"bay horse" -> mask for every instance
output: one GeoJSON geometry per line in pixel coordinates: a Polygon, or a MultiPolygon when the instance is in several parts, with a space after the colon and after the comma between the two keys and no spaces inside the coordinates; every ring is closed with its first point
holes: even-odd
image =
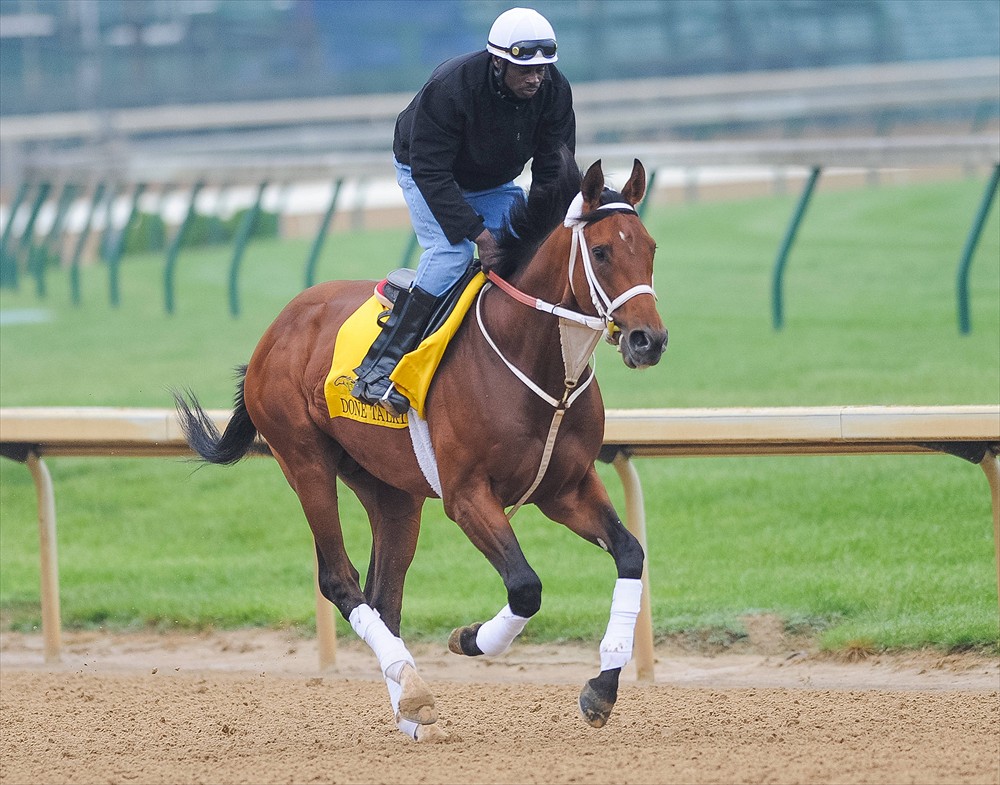
{"type": "Polygon", "coordinates": [[[448,347],[432,381],[424,413],[437,466],[437,491],[419,464],[408,430],[380,427],[330,415],[323,391],[340,325],[372,294],[374,281],[330,281],[304,290],[284,308],[259,342],[238,383],[232,418],[221,436],[193,394],[173,394],[188,443],[205,461],[230,465],[249,453],[258,435],[262,435],[300,501],[316,543],[319,588],[377,656],[398,728],[418,741],[439,741],[448,735],[438,724],[434,698],[399,635],[404,579],[417,545],[421,508],[426,498],[441,495],[445,511],[502,577],[508,604],[492,619],[453,630],[448,649],[465,656],[496,655],[506,650],[541,605],[542,583],[520,549],[505,508],[527,502],[613,557],[617,572],[608,627],[600,646],[601,671],[584,685],[578,702],[585,721],[595,728],[605,725],[616,702],[621,668],[630,660],[641,589],[644,549],[621,522],[594,467],[603,440],[604,405],[588,361],[601,335],[616,343],[628,368],[656,365],[665,349],[668,334],[657,312],[652,284],[655,244],[634,209],[646,192],[646,173],[638,159],[621,193],[606,187],[600,160],[582,174],[567,149],[557,183],[545,191],[536,188],[511,214],[510,225],[499,237],[500,259],[448,347]],[[337,477],[356,494],[370,518],[372,545],[364,589],[346,552],[338,511],[337,477]]]}

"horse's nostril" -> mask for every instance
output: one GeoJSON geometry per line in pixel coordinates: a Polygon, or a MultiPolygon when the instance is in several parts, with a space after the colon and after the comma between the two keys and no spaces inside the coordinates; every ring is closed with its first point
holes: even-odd
{"type": "Polygon", "coordinates": [[[641,352],[647,351],[650,346],[650,340],[648,334],[643,331],[632,331],[629,335],[629,345],[634,351],[641,352]]]}

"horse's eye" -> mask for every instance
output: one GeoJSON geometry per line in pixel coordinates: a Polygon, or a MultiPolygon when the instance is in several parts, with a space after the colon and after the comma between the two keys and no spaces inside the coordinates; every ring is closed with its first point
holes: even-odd
{"type": "Polygon", "coordinates": [[[606,246],[596,246],[591,249],[593,258],[599,262],[606,262],[608,259],[608,250],[606,246]]]}

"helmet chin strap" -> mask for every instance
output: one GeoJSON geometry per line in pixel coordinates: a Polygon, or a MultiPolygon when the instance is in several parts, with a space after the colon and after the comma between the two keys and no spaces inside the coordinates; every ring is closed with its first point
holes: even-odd
{"type": "MultiPolygon", "coordinates": [[[[493,88],[498,95],[505,100],[521,103],[525,100],[517,97],[506,83],[506,77],[510,64],[508,60],[497,55],[491,55],[491,77],[493,80],[493,88]]],[[[550,76],[547,65],[543,81],[547,81],[550,76]]]]}
{"type": "Polygon", "coordinates": [[[506,84],[506,75],[508,66],[508,62],[506,59],[493,55],[491,68],[495,91],[500,97],[510,101],[513,97],[509,89],[506,84]]]}

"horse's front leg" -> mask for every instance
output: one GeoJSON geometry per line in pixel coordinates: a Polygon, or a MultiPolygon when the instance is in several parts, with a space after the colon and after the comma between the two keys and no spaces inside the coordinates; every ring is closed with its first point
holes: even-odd
{"type": "Polygon", "coordinates": [[[449,649],[454,653],[469,656],[489,655],[496,656],[507,650],[515,638],[521,633],[528,621],[540,609],[542,587],[540,579],[527,562],[501,505],[487,488],[482,487],[478,492],[474,490],[452,497],[446,494],[446,514],[458,523],[470,540],[486,557],[502,578],[507,594],[507,605],[492,619],[453,630],[449,639],[449,649]]]}
{"type": "Polygon", "coordinates": [[[617,700],[620,671],[631,660],[635,624],[640,605],[644,554],[641,544],[625,527],[612,506],[606,490],[592,467],[578,486],[553,499],[537,504],[543,513],[611,554],[615,562],[617,574],[607,629],[600,645],[601,673],[586,683],[580,695],[579,704],[585,721],[596,729],[605,725],[617,700]]]}

